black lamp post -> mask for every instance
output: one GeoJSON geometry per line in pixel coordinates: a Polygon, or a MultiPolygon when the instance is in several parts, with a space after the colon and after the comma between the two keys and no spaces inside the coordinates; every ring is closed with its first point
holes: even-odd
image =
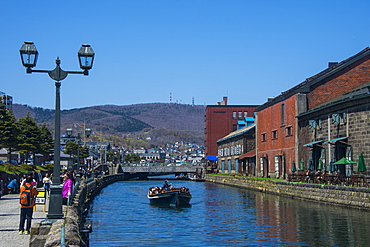
{"type": "MultiPolygon", "coordinates": [[[[80,146],[82,138],[79,132],[75,138],[74,136],[74,142],[77,143],[77,171],[80,172],[80,146]]],[[[83,137],[84,139],[83,141],[84,145],[85,148],[86,144],[85,138],[89,138],[89,135],[90,137],[92,131],[91,130],[90,128],[85,128],[83,137]]],[[[72,128],[67,128],[66,131],[68,136],[72,136],[72,132],[73,132],[72,128]]]]}
{"type": "Polygon", "coordinates": [[[62,188],[60,184],[60,89],[61,83],[60,81],[66,78],[68,74],[81,74],[88,75],[88,71],[92,68],[95,53],[94,52],[90,45],[82,45],[78,52],[80,67],[84,71],[65,71],[61,69],[59,56],[56,60],[56,66],[54,70],[33,70],[32,68],[36,66],[38,56],[38,52],[33,42],[24,42],[20,49],[20,53],[23,66],[26,67],[26,72],[29,73],[37,72],[44,73],[48,73],[50,77],[55,81],[56,90],[55,109],[55,125],[54,148],[54,164],[52,185],[50,189],[50,195],[49,210],[47,216],[50,219],[58,219],[63,218],[64,215],[62,211],[62,188]]]}
{"type": "Polygon", "coordinates": [[[77,148],[77,171],[80,172],[80,148],[81,136],[79,132],[76,138],[77,144],[78,145],[77,148]]]}

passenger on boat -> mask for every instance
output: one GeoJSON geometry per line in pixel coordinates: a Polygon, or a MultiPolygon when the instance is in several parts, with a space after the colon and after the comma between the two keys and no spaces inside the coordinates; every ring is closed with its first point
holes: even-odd
{"type": "Polygon", "coordinates": [[[185,187],[181,187],[183,188],[180,188],[180,192],[189,193],[189,189],[185,187]]]}

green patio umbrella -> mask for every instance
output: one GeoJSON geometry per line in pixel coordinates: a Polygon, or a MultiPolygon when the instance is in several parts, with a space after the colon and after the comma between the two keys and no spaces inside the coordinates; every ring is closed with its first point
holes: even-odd
{"type": "Polygon", "coordinates": [[[319,159],[319,163],[317,169],[319,170],[323,170],[324,168],[323,162],[322,159],[319,159]]]}
{"type": "Polygon", "coordinates": [[[295,166],[295,161],[292,161],[292,171],[293,173],[297,171],[296,164],[295,166]]]}
{"type": "Polygon", "coordinates": [[[304,165],[304,160],[302,159],[300,163],[299,171],[300,170],[301,171],[305,170],[304,165]]]}
{"type": "Polygon", "coordinates": [[[363,153],[360,153],[359,157],[358,166],[358,172],[364,172],[366,171],[366,167],[363,155],[363,153]]]}
{"type": "Polygon", "coordinates": [[[344,157],[343,158],[338,161],[337,160],[334,164],[333,162],[333,165],[339,165],[352,164],[356,164],[356,162],[350,160],[344,157]]]}
{"type": "Polygon", "coordinates": [[[310,158],[309,163],[308,169],[313,170],[314,170],[313,160],[311,159],[310,158]]]}

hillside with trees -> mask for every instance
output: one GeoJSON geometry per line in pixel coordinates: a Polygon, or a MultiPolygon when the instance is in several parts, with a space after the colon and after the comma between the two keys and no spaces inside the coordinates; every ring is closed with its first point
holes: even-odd
{"type": "MultiPolygon", "coordinates": [[[[102,139],[112,142],[117,145],[136,146],[135,140],[144,140],[148,145],[153,146],[180,141],[191,142],[203,145],[204,139],[204,119],[205,107],[197,105],[174,104],[162,103],[147,103],[121,106],[113,105],[104,105],[66,110],[61,111],[61,133],[63,134],[67,128],[72,128],[74,133],[83,133],[83,126],[92,129],[93,133],[91,141],[102,139]]],[[[13,104],[13,113],[17,119],[24,117],[28,114],[39,124],[45,124],[50,130],[54,131],[54,118],[55,114],[54,110],[28,106],[26,105],[13,104]]]]}

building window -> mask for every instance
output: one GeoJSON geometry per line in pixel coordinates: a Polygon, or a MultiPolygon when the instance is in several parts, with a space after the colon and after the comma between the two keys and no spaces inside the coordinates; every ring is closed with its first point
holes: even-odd
{"type": "Polygon", "coordinates": [[[262,142],[266,142],[266,133],[262,133],[261,136],[261,140],[262,142]]]}
{"type": "Polygon", "coordinates": [[[318,126],[316,124],[316,120],[309,120],[309,129],[314,129],[318,126]]]}
{"type": "Polygon", "coordinates": [[[244,118],[248,117],[248,112],[246,110],[244,113],[244,118]]]}
{"type": "Polygon", "coordinates": [[[241,119],[243,118],[242,112],[240,110],[238,113],[238,118],[241,119]]]}
{"type": "Polygon", "coordinates": [[[231,131],[236,131],[237,129],[237,124],[233,124],[233,130],[231,131]]]}
{"type": "Polygon", "coordinates": [[[277,130],[273,130],[272,133],[272,139],[277,139],[277,130]]]}
{"type": "Polygon", "coordinates": [[[233,112],[232,118],[235,119],[237,118],[237,113],[238,112],[234,111],[233,112]]]}
{"type": "Polygon", "coordinates": [[[293,131],[292,126],[287,126],[289,127],[286,127],[285,131],[286,129],[286,136],[292,136],[293,135],[293,131]]]}
{"type": "Polygon", "coordinates": [[[281,107],[281,124],[285,124],[285,104],[282,104],[281,107]]]}
{"type": "Polygon", "coordinates": [[[335,124],[339,124],[340,122],[340,118],[339,114],[332,114],[332,123],[335,124]]]}
{"type": "Polygon", "coordinates": [[[274,157],[275,168],[275,172],[279,172],[279,157],[277,156],[274,157]]]}

